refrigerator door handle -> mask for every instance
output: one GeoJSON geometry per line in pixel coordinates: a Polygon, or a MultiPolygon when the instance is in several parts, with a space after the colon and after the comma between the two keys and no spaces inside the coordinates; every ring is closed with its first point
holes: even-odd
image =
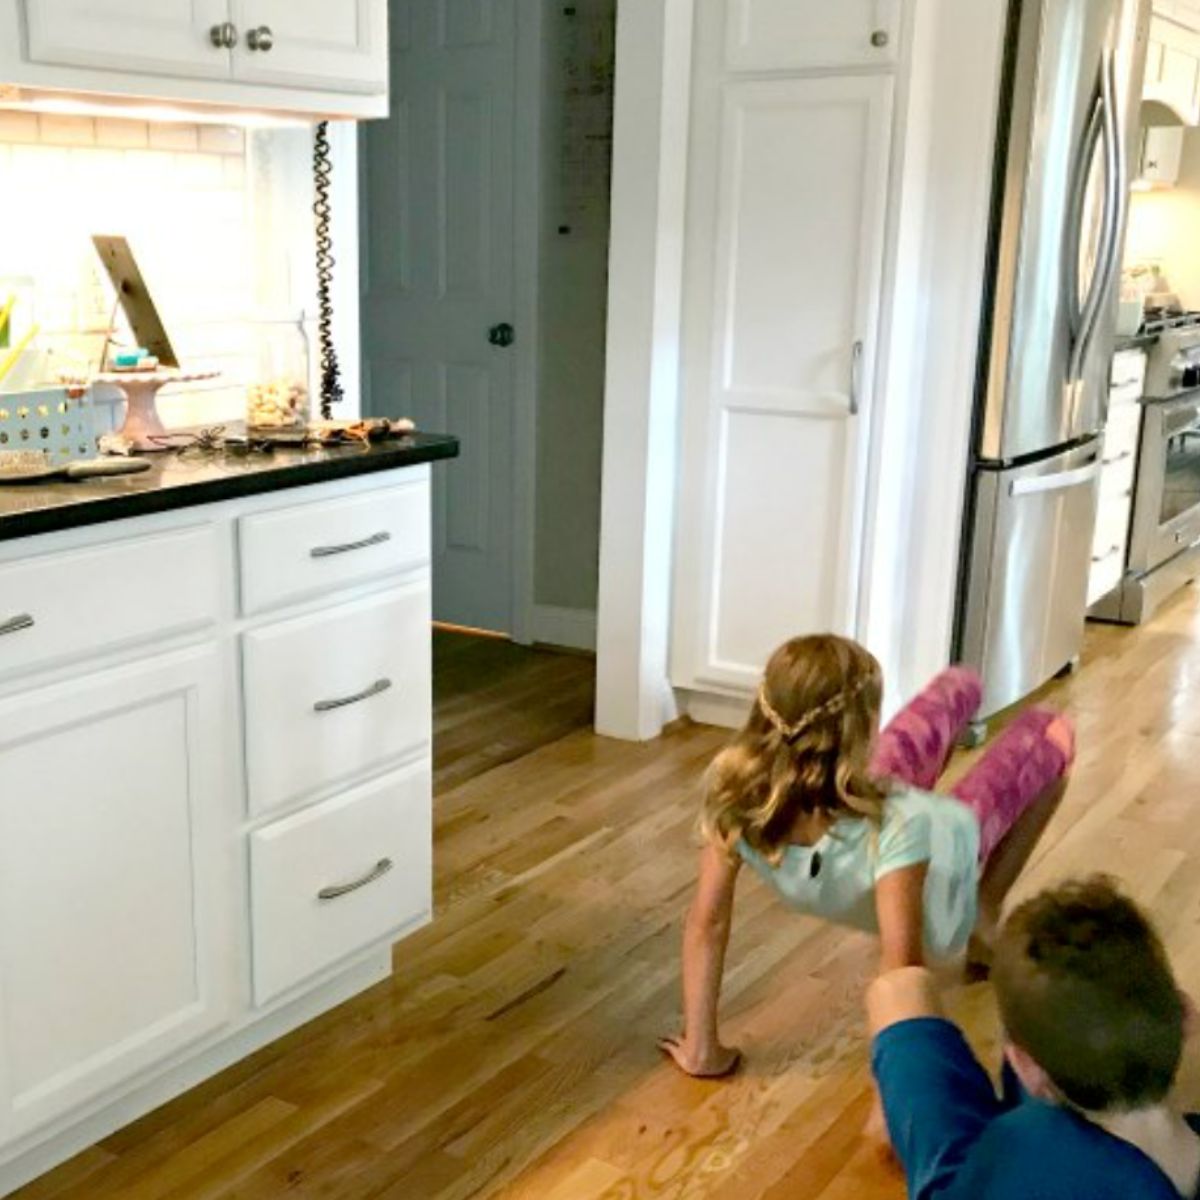
{"type": "Polygon", "coordinates": [[[1109,295],[1118,252],[1124,199],[1123,190],[1123,147],[1117,106],[1115,58],[1111,47],[1106,46],[1103,54],[1100,73],[1102,143],[1104,151],[1104,206],[1099,254],[1093,270],[1091,285],[1080,316],[1080,328],[1072,349],[1068,371],[1068,382],[1081,380],[1084,365],[1105,300],[1109,295]]]}
{"type": "Polygon", "coordinates": [[[1072,336],[1072,354],[1082,332],[1082,306],[1079,294],[1079,264],[1087,187],[1091,163],[1102,132],[1102,99],[1098,80],[1090,113],[1081,144],[1073,178],[1070,205],[1071,220],[1065,246],[1066,258],[1063,271],[1064,288],[1072,336]]]}
{"type": "Polygon", "coordinates": [[[1009,486],[1010,496],[1017,497],[1053,491],[1069,489],[1089,483],[1099,476],[1101,469],[1101,462],[1095,461],[1082,467],[1050,475],[1028,477],[1012,480],[1009,486]]]}

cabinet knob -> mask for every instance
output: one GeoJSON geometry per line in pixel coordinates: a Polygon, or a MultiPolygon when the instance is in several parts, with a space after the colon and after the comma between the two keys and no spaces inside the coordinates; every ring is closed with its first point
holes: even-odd
{"type": "Polygon", "coordinates": [[[225,22],[211,26],[210,39],[216,48],[230,49],[236,46],[238,39],[236,26],[231,22],[225,22]]]}
{"type": "Polygon", "coordinates": [[[870,39],[872,46],[879,48],[885,48],[889,43],[889,35],[886,30],[879,29],[872,32],[870,39]]]}
{"type": "Polygon", "coordinates": [[[488,340],[491,345],[504,348],[512,345],[515,340],[515,331],[512,325],[507,323],[500,323],[490,328],[488,332],[488,340]]]}
{"type": "Polygon", "coordinates": [[[269,26],[264,25],[247,32],[246,39],[248,48],[252,51],[270,52],[274,44],[273,32],[269,26]]]}

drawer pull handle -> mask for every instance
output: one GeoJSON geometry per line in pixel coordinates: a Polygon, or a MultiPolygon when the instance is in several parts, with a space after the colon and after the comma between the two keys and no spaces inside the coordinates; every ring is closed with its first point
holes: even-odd
{"type": "Polygon", "coordinates": [[[1133,453],[1130,449],[1119,453],[1112,457],[1103,459],[1103,465],[1110,466],[1115,464],[1133,458],[1133,453]]]}
{"type": "Polygon", "coordinates": [[[321,901],[331,901],[357,890],[375,881],[392,870],[394,863],[390,858],[382,858],[369,871],[360,878],[349,883],[324,887],[318,891],[317,898],[321,901]]]}
{"type": "Polygon", "coordinates": [[[313,558],[320,558],[332,556],[384,543],[391,539],[391,533],[387,531],[381,531],[360,540],[343,544],[313,547],[310,553],[313,558]]]}
{"type": "Polygon", "coordinates": [[[380,678],[362,691],[345,697],[323,700],[315,702],[313,708],[315,712],[320,713],[338,709],[365,700],[389,690],[392,686],[392,681],[388,678],[380,678]]]}
{"type": "Polygon", "coordinates": [[[36,622],[31,614],[19,614],[0,623],[0,636],[14,633],[32,628],[36,622]]]}
{"type": "Polygon", "coordinates": [[[1121,549],[1120,544],[1114,544],[1102,554],[1092,556],[1092,563],[1098,563],[1103,562],[1115,554],[1119,553],[1121,549]]]}

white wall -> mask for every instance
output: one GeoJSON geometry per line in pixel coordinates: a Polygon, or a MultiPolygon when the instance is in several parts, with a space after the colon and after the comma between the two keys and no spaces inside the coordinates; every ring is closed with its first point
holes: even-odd
{"type": "MultiPolygon", "coordinates": [[[[261,344],[269,329],[308,312],[315,373],[315,283],[311,167],[311,128],[248,132],[227,126],[174,124],[0,112],[0,191],[3,195],[4,229],[0,237],[0,293],[8,276],[30,279],[39,330],[35,354],[21,364],[24,383],[66,368],[95,368],[112,308],[113,293],[89,239],[94,232],[127,236],[183,365],[222,372],[216,381],[164,390],[160,408],[169,426],[224,421],[244,415],[244,386],[262,372],[261,344]]],[[[337,272],[337,334],[351,411],[357,411],[357,207],[354,139],[349,129],[333,127],[337,272]]],[[[23,382],[11,376],[6,388],[23,382]]]]}
{"type": "MultiPolygon", "coordinates": [[[[576,0],[570,16],[558,0],[547,0],[544,7],[542,50],[543,59],[537,436],[535,573],[534,600],[541,608],[574,610],[594,622],[599,570],[600,467],[603,416],[605,327],[608,255],[612,80],[616,0],[576,0]]],[[[535,623],[535,636],[545,637],[549,622],[535,623]]]]}
{"type": "Polygon", "coordinates": [[[1140,262],[1158,262],[1186,308],[1194,310],[1200,309],[1200,129],[1185,129],[1179,178],[1176,187],[1132,194],[1125,252],[1125,265],[1134,265],[1140,262]]]}

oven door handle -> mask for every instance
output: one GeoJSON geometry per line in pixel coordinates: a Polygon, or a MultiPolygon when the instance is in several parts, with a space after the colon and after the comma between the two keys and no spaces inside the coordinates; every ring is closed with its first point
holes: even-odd
{"type": "Polygon", "coordinates": [[[1101,464],[1098,460],[1084,466],[1050,475],[1026,477],[1014,480],[1009,485],[1010,496],[1017,497],[1062,490],[1084,485],[1095,480],[1100,473],[1101,464]]]}

